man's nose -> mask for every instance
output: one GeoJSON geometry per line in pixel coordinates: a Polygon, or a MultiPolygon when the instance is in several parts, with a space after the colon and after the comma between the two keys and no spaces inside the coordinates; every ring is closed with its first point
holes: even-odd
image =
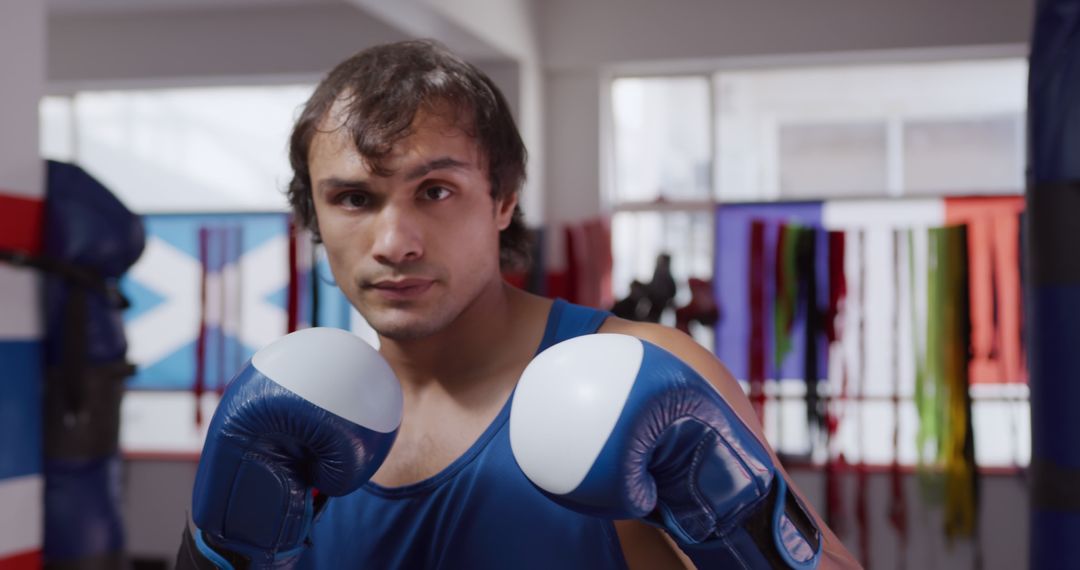
{"type": "Polygon", "coordinates": [[[420,259],[423,255],[423,228],[419,213],[409,207],[392,204],[388,204],[379,214],[379,220],[376,226],[376,234],[374,242],[373,255],[381,264],[396,265],[420,259]]]}

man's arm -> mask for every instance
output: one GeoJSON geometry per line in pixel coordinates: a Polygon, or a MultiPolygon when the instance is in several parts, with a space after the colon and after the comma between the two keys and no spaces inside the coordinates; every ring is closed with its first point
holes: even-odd
{"type": "Polygon", "coordinates": [[[794,485],[771,447],[765,440],[763,428],[742,388],[722,363],[711,353],[681,331],[657,324],[636,322],[612,317],[607,319],[598,332],[623,334],[636,337],[661,347],[681,359],[717,389],[723,398],[762,443],[793,491],[814,519],[822,535],[822,548],[821,569],[861,568],[859,564],[807,501],[799,489],[794,485]]]}

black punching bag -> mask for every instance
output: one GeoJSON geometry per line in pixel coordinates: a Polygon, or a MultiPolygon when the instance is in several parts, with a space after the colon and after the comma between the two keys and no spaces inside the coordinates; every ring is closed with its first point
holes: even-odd
{"type": "Polygon", "coordinates": [[[141,219],[134,215],[100,183],[76,165],[48,161],[45,209],[45,238],[41,263],[44,287],[46,380],[44,393],[45,477],[45,520],[43,552],[45,570],[107,570],[125,567],[124,536],[120,500],[121,460],[118,442],[120,405],[125,380],[134,370],[126,360],[127,345],[121,312],[125,304],[116,287],[117,280],[139,258],[145,242],[141,219]]]}
{"type": "Polygon", "coordinates": [[[1038,0],[1030,61],[1028,111],[1029,115],[1026,247],[1027,273],[1026,307],[1032,429],[1030,559],[1030,568],[1080,568],[1080,558],[1075,556],[1075,542],[1080,535],[1080,0],[1038,0]]]}

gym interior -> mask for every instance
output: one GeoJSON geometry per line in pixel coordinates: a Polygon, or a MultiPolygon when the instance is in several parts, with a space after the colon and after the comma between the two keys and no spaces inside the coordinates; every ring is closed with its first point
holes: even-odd
{"type": "Polygon", "coordinates": [[[107,567],[87,562],[107,550],[123,569],[172,568],[191,506],[194,481],[210,419],[230,378],[257,350],[291,331],[316,326],[342,328],[376,345],[379,337],[338,289],[323,249],[293,219],[284,193],[292,175],[287,153],[290,129],[316,84],[337,62],[369,46],[410,39],[433,38],[485,72],[507,98],[528,151],[527,178],[519,199],[532,239],[532,265],[505,272],[505,280],[530,292],[678,328],[719,358],[744,388],[772,446],[807,499],[864,568],[1072,568],[1071,541],[1080,535],[1080,377],[1080,225],[1080,3],[1075,0],[820,0],[811,4],[630,0],[6,0],[0,4],[0,365],[0,570],[107,567]],[[125,248],[98,265],[65,251],[64,240],[95,242],[116,229],[114,216],[135,221],[125,248]],[[123,324],[108,332],[86,325],[87,319],[123,324]],[[122,347],[107,358],[94,356],[99,343],[122,347]]]}

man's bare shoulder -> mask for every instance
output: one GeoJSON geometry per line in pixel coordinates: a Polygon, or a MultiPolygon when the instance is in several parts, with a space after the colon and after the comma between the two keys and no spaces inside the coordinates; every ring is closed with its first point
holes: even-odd
{"type": "Polygon", "coordinates": [[[715,355],[682,331],[666,326],[654,323],[630,321],[616,317],[609,317],[597,332],[629,335],[651,343],[670,352],[681,359],[717,389],[728,403],[759,437],[763,437],[760,424],[750,405],[744,391],[727,368],[715,355]]]}
{"type": "Polygon", "coordinates": [[[638,322],[612,316],[606,319],[598,332],[622,334],[633,336],[652,343],[680,356],[684,356],[684,353],[702,351],[707,352],[690,337],[681,331],[667,326],[649,322],[638,322]]]}
{"type": "Polygon", "coordinates": [[[688,335],[674,328],[654,323],[632,321],[616,317],[609,317],[597,332],[629,335],[654,344],[677,356],[714,384],[720,381],[734,380],[720,361],[710,352],[688,335]]]}

